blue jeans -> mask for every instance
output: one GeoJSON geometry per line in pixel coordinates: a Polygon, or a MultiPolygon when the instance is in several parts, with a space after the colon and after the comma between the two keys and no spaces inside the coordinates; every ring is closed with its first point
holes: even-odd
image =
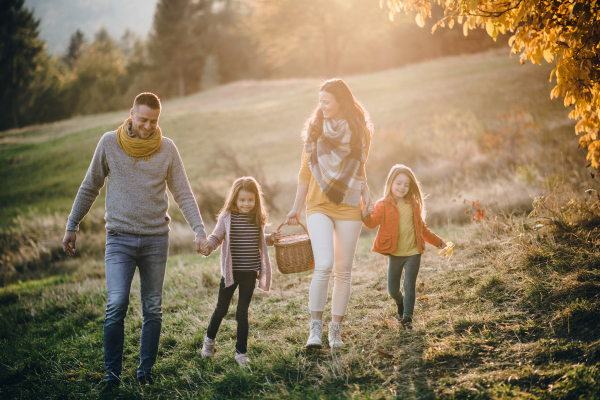
{"type": "Polygon", "coordinates": [[[128,308],[131,285],[136,266],[139,268],[143,321],[140,345],[140,364],[137,370],[137,376],[150,376],[152,368],[156,360],[162,323],[161,300],[169,246],[169,235],[147,236],[124,233],[107,230],[105,261],[107,292],[108,296],[104,329],[104,349],[107,380],[118,380],[122,370],[122,360],[124,340],[124,321],[128,308]]]}
{"type": "Polygon", "coordinates": [[[404,308],[403,317],[412,317],[414,308],[416,293],[416,282],[419,271],[421,258],[421,254],[411,256],[401,257],[389,255],[388,278],[388,292],[398,305],[403,304],[404,308]],[[400,283],[403,269],[404,271],[404,298],[400,289],[400,283]]]}

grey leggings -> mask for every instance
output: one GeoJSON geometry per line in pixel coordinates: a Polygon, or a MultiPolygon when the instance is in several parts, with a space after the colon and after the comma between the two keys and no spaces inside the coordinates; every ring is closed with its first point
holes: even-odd
{"type": "Polygon", "coordinates": [[[412,317],[414,308],[416,293],[416,282],[419,271],[421,258],[421,254],[411,256],[401,257],[389,255],[388,278],[387,286],[389,295],[395,300],[396,304],[404,304],[404,310],[403,317],[412,317]],[[400,281],[404,269],[404,298],[400,288],[400,281]]]}

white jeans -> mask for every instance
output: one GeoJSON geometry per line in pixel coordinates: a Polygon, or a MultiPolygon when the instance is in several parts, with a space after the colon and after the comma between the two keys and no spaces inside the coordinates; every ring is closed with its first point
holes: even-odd
{"type": "Polygon", "coordinates": [[[323,214],[316,213],[309,216],[307,220],[307,226],[309,233],[315,261],[315,267],[309,293],[309,311],[324,311],[325,304],[327,299],[329,281],[332,270],[334,271],[334,283],[332,299],[332,315],[345,316],[349,300],[351,287],[351,269],[358,239],[362,226],[362,221],[351,221],[331,218],[323,214]]]}

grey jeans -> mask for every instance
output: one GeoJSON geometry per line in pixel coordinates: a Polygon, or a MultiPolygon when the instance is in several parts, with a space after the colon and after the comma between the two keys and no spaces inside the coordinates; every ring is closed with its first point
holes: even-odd
{"type": "Polygon", "coordinates": [[[404,312],[403,317],[412,317],[414,308],[416,293],[416,282],[419,271],[421,258],[421,254],[404,257],[390,255],[388,269],[388,292],[397,304],[404,304],[404,312]],[[404,269],[404,297],[400,289],[400,283],[403,271],[404,269]]]}
{"type": "Polygon", "coordinates": [[[140,346],[140,362],[137,372],[137,377],[150,376],[152,368],[156,360],[162,323],[162,292],[168,255],[169,243],[169,235],[148,236],[131,234],[107,230],[105,261],[107,292],[107,304],[104,328],[104,349],[107,380],[118,380],[122,370],[122,360],[124,340],[124,320],[128,309],[131,284],[137,265],[139,269],[143,318],[140,346]]]}

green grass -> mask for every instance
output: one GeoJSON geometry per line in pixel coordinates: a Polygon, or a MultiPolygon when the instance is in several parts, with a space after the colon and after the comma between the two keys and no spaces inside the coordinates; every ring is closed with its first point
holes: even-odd
{"type": "MultiPolygon", "coordinates": [[[[537,231],[523,231],[523,218],[500,218],[438,232],[456,241],[456,255],[448,261],[431,249],[425,253],[418,281],[414,331],[402,331],[394,318],[395,306],[386,292],[386,257],[370,252],[373,236],[360,237],[354,264],[352,295],[343,330],[344,348],[338,351],[307,351],[301,348],[307,336],[309,317],[307,302],[310,273],[294,275],[275,274],[271,293],[257,291],[251,305],[249,351],[253,361],[249,370],[240,369],[234,361],[235,329],[235,299],[217,337],[217,351],[213,360],[202,359],[199,355],[208,322],[216,301],[219,276],[219,254],[206,258],[194,255],[180,255],[169,258],[163,301],[163,327],[158,360],[154,372],[158,382],[152,387],[139,387],[135,382],[135,371],[139,358],[139,338],[142,320],[138,277],[134,279],[126,326],[123,385],[111,398],[329,398],[508,399],[518,398],[551,399],[592,398],[600,394],[598,363],[600,358],[597,264],[555,277],[556,272],[526,258],[536,246],[542,249],[572,247],[551,225],[537,231]],[[542,293],[539,285],[549,285],[542,293]]],[[[103,386],[102,328],[106,296],[101,263],[87,267],[85,272],[6,286],[0,294],[0,395],[5,398],[97,398],[103,386]]],[[[598,249],[589,249],[589,257],[597,257],[598,249]]],[[[325,320],[330,319],[330,309],[326,307],[325,320]]]]}

